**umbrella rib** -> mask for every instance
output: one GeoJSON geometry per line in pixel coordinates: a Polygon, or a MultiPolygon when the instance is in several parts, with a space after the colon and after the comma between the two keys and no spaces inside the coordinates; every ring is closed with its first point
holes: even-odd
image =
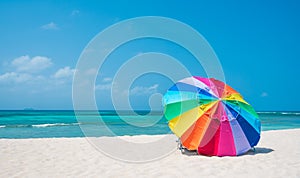
{"type": "MultiPolygon", "coordinates": [[[[260,118],[259,117],[252,107],[247,103],[239,101],[235,100],[237,101],[234,101],[235,102],[237,102],[240,108],[245,110],[248,114],[255,116],[256,119],[260,118]],[[247,106],[248,108],[245,107],[247,106]]],[[[233,104],[233,102],[233,100],[225,100],[225,101],[233,104]]]]}
{"type": "MultiPolygon", "coordinates": [[[[259,129],[254,127],[255,125],[249,122],[249,119],[246,118],[242,113],[243,112],[238,112],[235,108],[230,105],[231,104],[226,103],[226,106],[230,107],[230,108],[238,113],[238,115],[240,115],[253,129],[258,133],[261,131],[259,129]]],[[[229,110],[229,112],[231,112],[234,117],[234,114],[229,110]]],[[[259,119],[253,118],[256,120],[257,120],[259,119]]],[[[237,117],[234,118],[237,119],[237,117]]],[[[249,114],[247,111],[246,112],[249,114]]]]}
{"type": "Polygon", "coordinates": [[[193,124],[208,110],[212,107],[213,107],[215,103],[212,102],[212,103],[205,105],[207,106],[203,109],[195,108],[178,116],[171,120],[170,119],[169,125],[171,125],[174,127],[172,128],[175,133],[177,133],[177,136],[181,137],[182,134],[193,124]],[[190,117],[193,116],[195,117],[190,117]],[[185,119],[188,118],[190,119],[185,119]]]}

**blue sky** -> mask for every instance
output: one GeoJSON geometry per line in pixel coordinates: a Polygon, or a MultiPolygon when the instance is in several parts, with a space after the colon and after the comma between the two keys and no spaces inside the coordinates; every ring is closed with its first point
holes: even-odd
{"type": "MultiPolygon", "coordinates": [[[[300,4],[297,0],[261,1],[256,0],[244,2],[234,1],[183,1],[175,0],[157,1],[111,1],[20,1],[0,1],[0,109],[21,109],[25,108],[48,109],[72,109],[72,79],[78,58],[85,47],[94,36],[109,26],[126,19],[142,16],[160,16],[173,18],[189,25],[202,34],[214,49],[222,65],[227,83],[240,92],[249,103],[258,111],[273,110],[300,110],[300,97],[297,93],[300,89],[299,71],[300,61],[300,10],[300,4]]],[[[109,92],[113,76],[118,68],[130,58],[140,53],[149,52],[160,52],[173,56],[185,65],[193,75],[206,76],[203,68],[195,63],[193,56],[177,45],[159,39],[144,39],[130,42],[120,48],[110,55],[99,74],[96,83],[96,98],[100,109],[112,109],[109,92]]],[[[141,77],[132,84],[130,100],[134,109],[148,109],[148,99],[151,94],[158,92],[163,94],[172,83],[164,77],[154,74],[150,74],[141,77]]]]}

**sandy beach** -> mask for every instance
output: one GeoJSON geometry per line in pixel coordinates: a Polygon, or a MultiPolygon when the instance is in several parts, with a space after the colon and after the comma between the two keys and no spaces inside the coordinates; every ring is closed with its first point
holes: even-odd
{"type": "MultiPolygon", "coordinates": [[[[209,157],[190,154],[191,155],[184,155],[178,150],[176,150],[176,143],[173,136],[170,136],[172,142],[165,142],[175,148],[169,155],[160,159],[143,163],[128,163],[110,158],[99,151],[88,142],[86,138],[62,138],[40,139],[0,139],[0,177],[137,177],[236,177],[300,177],[300,129],[287,130],[269,131],[262,132],[262,136],[255,152],[250,151],[245,155],[234,157],[209,157]]],[[[127,140],[137,141],[141,140],[154,139],[165,136],[161,135],[159,136],[126,136],[127,140]]],[[[120,149],[123,145],[115,145],[120,149]]],[[[168,146],[158,145],[162,148],[168,146]]],[[[105,138],[107,140],[114,138],[105,138]]]]}

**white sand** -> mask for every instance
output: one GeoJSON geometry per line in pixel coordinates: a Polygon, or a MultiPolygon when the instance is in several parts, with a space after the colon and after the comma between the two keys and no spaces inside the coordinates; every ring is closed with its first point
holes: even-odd
{"type": "MultiPolygon", "coordinates": [[[[164,158],[146,163],[126,163],[109,158],[98,151],[84,138],[66,138],[44,139],[0,139],[0,177],[125,177],[226,177],[290,177],[300,177],[300,129],[293,130],[271,131],[263,132],[262,137],[256,149],[256,153],[250,152],[245,155],[237,157],[217,157],[193,156],[182,155],[178,149],[174,151],[164,158]]],[[[132,137],[126,137],[127,140],[134,140],[137,142],[144,140],[156,139],[163,136],[136,136],[132,137]]],[[[176,145],[172,137],[170,135],[171,144],[175,149],[176,145]]],[[[123,145],[116,145],[115,147],[121,149],[123,145]]],[[[155,145],[161,147],[169,147],[164,145],[155,145]]]]}

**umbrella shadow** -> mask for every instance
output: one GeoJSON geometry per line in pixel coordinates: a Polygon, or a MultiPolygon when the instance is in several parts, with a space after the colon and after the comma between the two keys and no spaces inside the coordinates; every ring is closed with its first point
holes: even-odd
{"type": "Polygon", "coordinates": [[[260,147],[255,147],[255,148],[250,150],[246,153],[243,155],[250,155],[263,154],[267,154],[273,152],[274,150],[270,148],[260,147]]]}
{"type": "MultiPolygon", "coordinates": [[[[274,150],[270,148],[260,147],[255,147],[255,149],[251,149],[246,153],[238,156],[252,155],[261,154],[267,154],[273,152],[274,150]]],[[[181,148],[180,150],[181,150],[182,155],[189,156],[208,156],[206,155],[199,155],[196,150],[192,150],[192,151],[185,148],[181,148]]],[[[209,155],[208,157],[210,157],[209,155]]]]}

